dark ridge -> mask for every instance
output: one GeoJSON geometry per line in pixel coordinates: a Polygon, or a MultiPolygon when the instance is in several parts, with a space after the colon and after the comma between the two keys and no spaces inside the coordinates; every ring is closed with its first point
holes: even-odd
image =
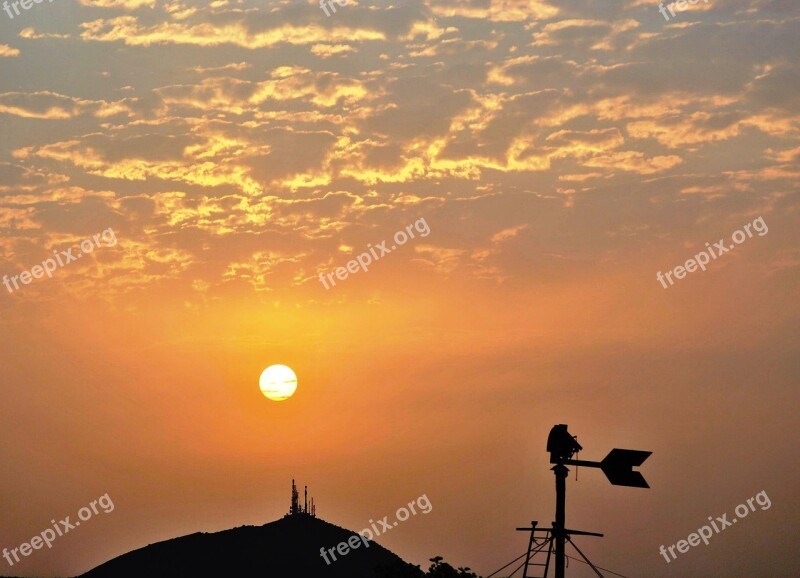
{"type": "Polygon", "coordinates": [[[366,548],[359,538],[360,546],[343,556],[335,553],[337,560],[327,564],[320,555],[320,548],[335,548],[340,543],[346,543],[355,533],[306,514],[295,514],[261,526],[244,526],[215,533],[198,533],[153,544],[117,557],[82,575],[81,578],[159,578],[196,578],[200,577],[243,578],[250,577],[273,578],[420,578],[424,573],[416,566],[410,565],[390,551],[371,541],[366,548]]]}

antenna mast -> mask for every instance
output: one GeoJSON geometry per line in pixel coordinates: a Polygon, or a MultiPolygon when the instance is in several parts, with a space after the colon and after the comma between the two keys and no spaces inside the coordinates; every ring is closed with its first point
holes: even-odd
{"type": "Polygon", "coordinates": [[[294,478],[292,481],[292,499],[291,503],[290,514],[292,515],[296,514],[300,512],[299,501],[299,497],[294,478]]]}

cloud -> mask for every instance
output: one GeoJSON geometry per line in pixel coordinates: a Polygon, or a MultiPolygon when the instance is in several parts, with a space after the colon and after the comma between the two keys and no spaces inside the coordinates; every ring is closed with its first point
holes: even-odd
{"type": "Polygon", "coordinates": [[[152,9],[156,7],[156,0],[80,0],[80,3],[85,6],[92,7],[110,9],[122,9],[128,11],[132,11],[144,7],[150,8],[152,9]]]}
{"type": "Polygon", "coordinates": [[[345,44],[316,44],[311,47],[311,51],[313,54],[322,58],[329,58],[355,52],[355,50],[352,46],[345,44]]]}
{"type": "Polygon", "coordinates": [[[255,291],[270,291],[275,282],[270,277],[281,275],[281,269],[290,272],[295,268],[292,266],[302,261],[305,255],[296,253],[283,254],[279,252],[267,251],[257,251],[251,254],[247,261],[241,261],[231,262],[223,275],[223,281],[243,280],[250,284],[255,291]]]}
{"type": "Polygon", "coordinates": [[[576,45],[584,49],[590,48],[610,33],[612,27],[609,23],[591,20],[568,19],[546,24],[541,32],[534,33],[532,46],[542,47],[547,46],[576,45]]]}
{"type": "MultiPolygon", "coordinates": [[[[20,33],[29,44],[64,36],[76,55],[72,80],[50,75],[0,96],[0,114],[27,130],[10,138],[11,163],[0,165],[0,195],[25,231],[46,230],[92,209],[130,224],[133,241],[184,251],[171,273],[201,284],[206,294],[229,289],[264,292],[305,279],[341,245],[358,247],[364,233],[391,229],[407,210],[441,211],[440,222],[470,223],[479,215],[458,206],[463,199],[473,199],[500,221],[465,244],[455,229],[423,245],[412,257],[437,274],[459,273],[483,279],[510,279],[515,244],[530,242],[544,227],[524,203],[507,203],[508,195],[554,199],[560,211],[585,210],[595,196],[608,199],[609,206],[592,210],[611,213],[632,186],[664,205],[722,198],[726,194],[758,195],[790,189],[800,127],[795,86],[798,67],[787,55],[796,44],[797,24],[770,19],[781,7],[763,2],[764,19],[736,16],[747,7],[740,3],[727,12],[729,20],[653,27],[654,6],[631,2],[602,6],[593,0],[567,0],[557,3],[522,0],[461,0],[388,6],[359,3],[327,19],[316,4],[227,2],[199,5],[108,0],[79,6],[79,37],[67,25],[41,33],[29,28],[20,33]],[[223,240],[231,245],[224,253],[203,249],[223,240]],[[517,229],[519,215],[529,216],[530,228],[517,229]],[[256,244],[257,235],[270,235],[270,247],[256,244]]],[[[567,252],[549,246],[546,265],[568,260],[567,252]]],[[[602,242],[587,249],[598,258],[610,247],[602,242]]],[[[32,242],[13,234],[4,248],[32,242]]],[[[629,219],[651,220],[643,208],[629,219]]],[[[610,239],[604,230],[592,229],[593,238],[610,239]]],[[[138,287],[147,275],[125,277],[138,287]]],[[[647,231],[634,222],[628,231],[647,231]]]]}
{"type": "Polygon", "coordinates": [[[682,157],[675,155],[664,155],[648,157],[643,153],[638,151],[622,151],[601,155],[593,156],[583,162],[584,166],[617,170],[647,175],[664,171],[683,163],[682,157]]]}
{"type": "Polygon", "coordinates": [[[531,18],[536,20],[556,17],[559,13],[559,8],[547,2],[540,0],[451,0],[447,2],[433,4],[432,10],[437,16],[450,17],[460,17],[474,19],[487,20],[495,22],[511,22],[526,21],[531,18]]]}
{"type": "Polygon", "coordinates": [[[111,102],[84,100],[46,91],[32,93],[14,92],[0,94],[0,114],[6,114],[30,119],[53,120],[65,120],[74,118],[81,115],[90,115],[100,118],[131,112],[129,108],[122,102],[111,102]]]}
{"type": "Polygon", "coordinates": [[[9,57],[15,57],[19,56],[20,52],[18,49],[9,46],[4,44],[0,44],[0,58],[9,57]]]}
{"type": "Polygon", "coordinates": [[[100,42],[115,42],[120,41],[131,46],[148,46],[162,44],[183,44],[210,47],[225,45],[235,45],[250,49],[266,48],[285,43],[299,45],[324,43],[360,42],[386,39],[382,32],[376,30],[342,27],[326,28],[316,25],[300,25],[286,24],[253,32],[243,19],[214,23],[206,22],[194,24],[171,22],[165,22],[149,26],[139,24],[135,16],[124,16],[108,20],[97,20],[81,24],[83,31],[80,36],[85,40],[100,42]]]}
{"type": "Polygon", "coordinates": [[[34,27],[29,27],[24,29],[19,32],[19,36],[26,39],[30,40],[49,39],[66,39],[71,37],[67,34],[49,33],[44,33],[36,31],[34,27]]]}
{"type": "Polygon", "coordinates": [[[270,72],[271,79],[256,83],[225,77],[205,78],[200,84],[168,86],[157,90],[164,103],[171,106],[186,106],[206,110],[224,110],[236,114],[260,110],[262,105],[293,101],[309,102],[323,108],[336,106],[340,104],[351,104],[367,97],[368,92],[362,81],[343,77],[335,73],[315,72],[305,68],[295,67],[280,67],[270,72]]]}
{"type": "Polygon", "coordinates": [[[594,129],[587,131],[574,131],[562,130],[552,133],[546,137],[545,142],[559,147],[560,152],[559,156],[582,156],[616,148],[624,144],[625,140],[618,128],[610,128],[606,129],[594,129]]]}
{"type": "Polygon", "coordinates": [[[243,71],[252,68],[252,64],[243,61],[236,63],[230,63],[226,65],[213,67],[197,66],[192,68],[191,70],[199,74],[235,71],[243,71]]]}

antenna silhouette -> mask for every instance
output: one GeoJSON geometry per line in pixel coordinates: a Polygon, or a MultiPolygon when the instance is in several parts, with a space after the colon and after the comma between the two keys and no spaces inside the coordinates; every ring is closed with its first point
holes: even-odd
{"type": "Polygon", "coordinates": [[[300,513],[299,502],[299,498],[294,478],[292,481],[292,493],[290,510],[289,514],[294,515],[300,513]]]}
{"type": "Polygon", "coordinates": [[[304,503],[302,508],[299,501],[299,495],[294,478],[292,481],[292,490],[290,512],[286,515],[291,516],[302,514],[309,515],[316,518],[316,508],[313,496],[311,499],[311,508],[309,511],[309,506],[308,485],[304,486],[304,503]]]}

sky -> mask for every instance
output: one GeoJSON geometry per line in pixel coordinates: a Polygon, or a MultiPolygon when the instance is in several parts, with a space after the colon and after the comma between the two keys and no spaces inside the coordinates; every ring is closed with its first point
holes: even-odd
{"type": "MultiPolygon", "coordinates": [[[[564,422],[583,447],[580,459],[601,460],[612,447],[653,451],[641,469],[651,489],[612,487],[600,472],[582,468],[567,481],[567,525],[606,535],[577,541],[595,563],[625,575],[650,577],[797,576],[800,572],[797,438],[800,125],[800,7],[795,0],[706,0],[661,12],[655,0],[352,0],[327,15],[315,1],[55,0],[0,13],[0,270],[0,293],[0,547],[13,548],[106,493],[115,505],[12,567],[0,558],[0,575],[73,576],[134,548],[184,534],[271,522],[288,511],[292,477],[310,486],[321,518],[356,531],[424,494],[433,506],[377,540],[408,561],[424,565],[435,555],[486,575],[522,553],[528,540],[514,528],[553,519],[554,483],[545,446],[550,427],[564,422]],[[659,552],[763,491],[772,503],[668,562],[659,552]],[[298,374],[298,391],[286,402],[268,401],[257,388],[260,371],[274,363],[288,364],[298,374]]],[[[588,576],[573,562],[567,575],[588,576]]]]}

